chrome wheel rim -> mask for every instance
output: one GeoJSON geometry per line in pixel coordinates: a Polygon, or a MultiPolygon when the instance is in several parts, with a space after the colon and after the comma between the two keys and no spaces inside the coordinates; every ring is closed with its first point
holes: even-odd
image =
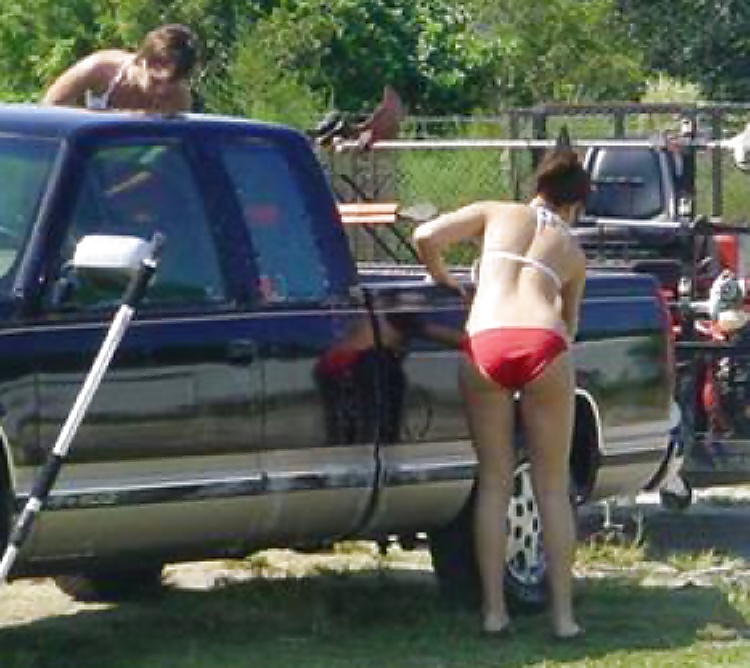
{"type": "Polygon", "coordinates": [[[534,586],[542,583],[546,568],[542,539],[541,524],[538,509],[532,489],[529,462],[524,462],[517,467],[514,475],[513,488],[506,521],[507,540],[506,565],[508,575],[523,585],[534,586]]]}

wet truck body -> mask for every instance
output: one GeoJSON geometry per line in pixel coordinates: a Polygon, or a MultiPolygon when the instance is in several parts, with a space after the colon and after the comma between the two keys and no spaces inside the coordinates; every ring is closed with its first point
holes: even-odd
{"type": "MultiPolygon", "coordinates": [[[[109,283],[77,281],[65,271],[78,239],[93,234],[166,237],[163,258],[154,282],[122,342],[78,432],[60,476],[17,561],[13,576],[56,575],[73,590],[84,581],[109,591],[157,576],[164,564],[177,561],[243,556],[265,547],[321,547],[343,539],[430,536],[439,577],[446,583],[474,565],[452,561],[442,541],[471,503],[476,467],[456,380],[464,309],[456,294],[427,282],[422,268],[356,267],[330,189],[307,139],[289,128],[235,119],[197,115],[169,118],[9,105],[0,109],[0,546],[65,420],[121,296],[109,283]]],[[[577,502],[633,492],[656,484],[666,465],[673,391],[671,346],[665,309],[652,276],[610,272],[589,275],[575,352],[578,391],[571,473],[577,502]]]]}

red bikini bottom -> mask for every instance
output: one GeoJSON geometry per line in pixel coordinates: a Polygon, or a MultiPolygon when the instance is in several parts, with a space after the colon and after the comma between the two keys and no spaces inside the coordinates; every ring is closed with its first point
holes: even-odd
{"type": "Polygon", "coordinates": [[[567,342],[557,331],[540,328],[502,327],[478,332],[465,338],[463,346],[464,351],[481,372],[508,390],[518,390],[538,377],[556,357],[567,349],[567,342]]]}

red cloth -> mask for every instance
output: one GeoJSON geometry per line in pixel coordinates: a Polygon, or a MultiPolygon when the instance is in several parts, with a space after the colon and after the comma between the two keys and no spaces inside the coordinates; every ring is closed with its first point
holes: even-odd
{"type": "Polygon", "coordinates": [[[567,349],[567,343],[561,335],[553,330],[538,328],[502,327],[479,332],[466,338],[464,342],[464,350],[480,371],[499,384],[510,390],[518,390],[538,377],[557,356],[567,349]]]}

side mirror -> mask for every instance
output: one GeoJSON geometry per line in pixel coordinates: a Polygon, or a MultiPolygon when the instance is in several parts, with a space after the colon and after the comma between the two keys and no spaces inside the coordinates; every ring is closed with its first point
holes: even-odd
{"type": "Polygon", "coordinates": [[[87,235],[78,242],[72,259],[69,263],[67,269],[75,273],[79,278],[101,286],[114,287],[123,287],[139,269],[143,261],[153,255],[153,241],[147,241],[135,236],[101,235],[87,235]]]}
{"type": "Polygon", "coordinates": [[[82,238],[77,244],[72,258],[61,267],[60,273],[52,287],[49,298],[49,305],[56,310],[66,310],[84,304],[109,304],[122,296],[124,290],[141,270],[145,260],[152,259],[158,255],[164,240],[162,235],[157,233],[150,242],[134,236],[102,235],[89,235],[82,238]]]}

